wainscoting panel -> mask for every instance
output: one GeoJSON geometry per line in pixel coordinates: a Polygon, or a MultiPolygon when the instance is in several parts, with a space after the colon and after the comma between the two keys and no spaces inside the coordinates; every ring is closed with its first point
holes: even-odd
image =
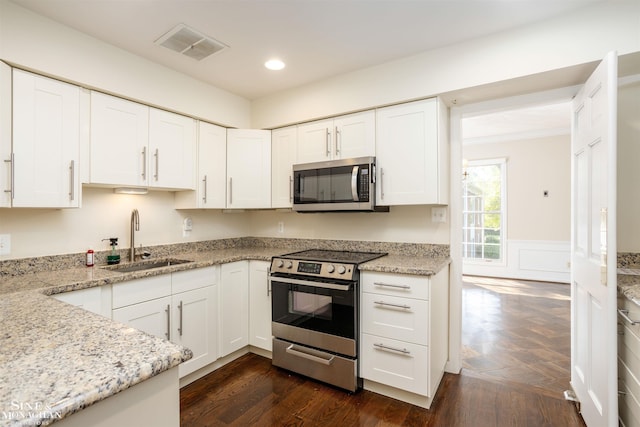
{"type": "Polygon", "coordinates": [[[506,257],[502,263],[486,262],[468,262],[463,260],[463,274],[485,276],[568,283],[570,282],[570,241],[565,241],[507,240],[506,245],[506,257]]]}

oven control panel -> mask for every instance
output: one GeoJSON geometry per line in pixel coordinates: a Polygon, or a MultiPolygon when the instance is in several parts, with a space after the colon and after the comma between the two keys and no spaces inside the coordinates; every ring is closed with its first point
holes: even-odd
{"type": "Polygon", "coordinates": [[[356,265],[352,264],[347,264],[324,262],[277,258],[273,258],[270,271],[273,273],[283,273],[295,275],[303,275],[324,278],[333,278],[347,280],[353,280],[356,272],[356,265]]]}

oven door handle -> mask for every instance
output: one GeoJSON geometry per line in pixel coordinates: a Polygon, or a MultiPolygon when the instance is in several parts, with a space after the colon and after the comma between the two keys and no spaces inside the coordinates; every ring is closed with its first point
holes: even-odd
{"type": "Polygon", "coordinates": [[[306,351],[301,351],[294,348],[295,344],[292,344],[285,349],[286,353],[318,363],[329,366],[335,358],[335,356],[328,353],[321,352],[316,350],[306,349],[306,351]],[[331,356],[327,359],[317,355],[308,353],[308,351],[312,351],[317,354],[322,355],[331,356]]]}
{"type": "Polygon", "coordinates": [[[270,283],[277,282],[289,284],[309,286],[312,287],[323,288],[337,290],[346,291],[350,290],[351,285],[346,284],[342,284],[321,282],[317,282],[298,279],[291,278],[275,277],[271,277],[267,278],[270,283]]]}

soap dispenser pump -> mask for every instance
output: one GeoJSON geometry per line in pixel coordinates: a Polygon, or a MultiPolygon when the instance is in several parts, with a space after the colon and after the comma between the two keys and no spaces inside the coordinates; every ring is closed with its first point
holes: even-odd
{"type": "Polygon", "coordinates": [[[104,240],[108,240],[110,241],[110,245],[112,249],[111,253],[107,256],[107,264],[112,265],[121,263],[120,262],[120,255],[116,253],[116,249],[118,238],[117,237],[113,238],[103,239],[104,242],[104,240]]]}

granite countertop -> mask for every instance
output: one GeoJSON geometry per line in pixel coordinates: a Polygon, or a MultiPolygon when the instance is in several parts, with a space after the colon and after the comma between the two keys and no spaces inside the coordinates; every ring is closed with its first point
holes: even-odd
{"type": "Polygon", "coordinates": [[[640,306],[640,269],[632,268],[618,268],[617,281],[618,293],[636,304],[640,306]]]}
{"type": "MultiPolygon", "coordinates": [[[[0,336],[0,412],[15,410],[16,404],[39,405],[45,409],[39,418],[0,419],[0,425],[48,425],[190,359],[193,355],[189,349],[49,297],[54,294],[92,287],[112,284],[139,278],[243,260],[259,260],[270,261],[271,257],[292,252],[291,248],[233,248],[172,254],[171,258],[185,259],[193,262],[149,270],[124,273],[97,267],[81,267],[8,276],[3,276],[0,285],[0,322],[2,329],[0,336]]],[[[406,256],[393,254],[361,265],[360,270],[404,274],[433,275],[450,263],[449,256],[406,256]]]]}

